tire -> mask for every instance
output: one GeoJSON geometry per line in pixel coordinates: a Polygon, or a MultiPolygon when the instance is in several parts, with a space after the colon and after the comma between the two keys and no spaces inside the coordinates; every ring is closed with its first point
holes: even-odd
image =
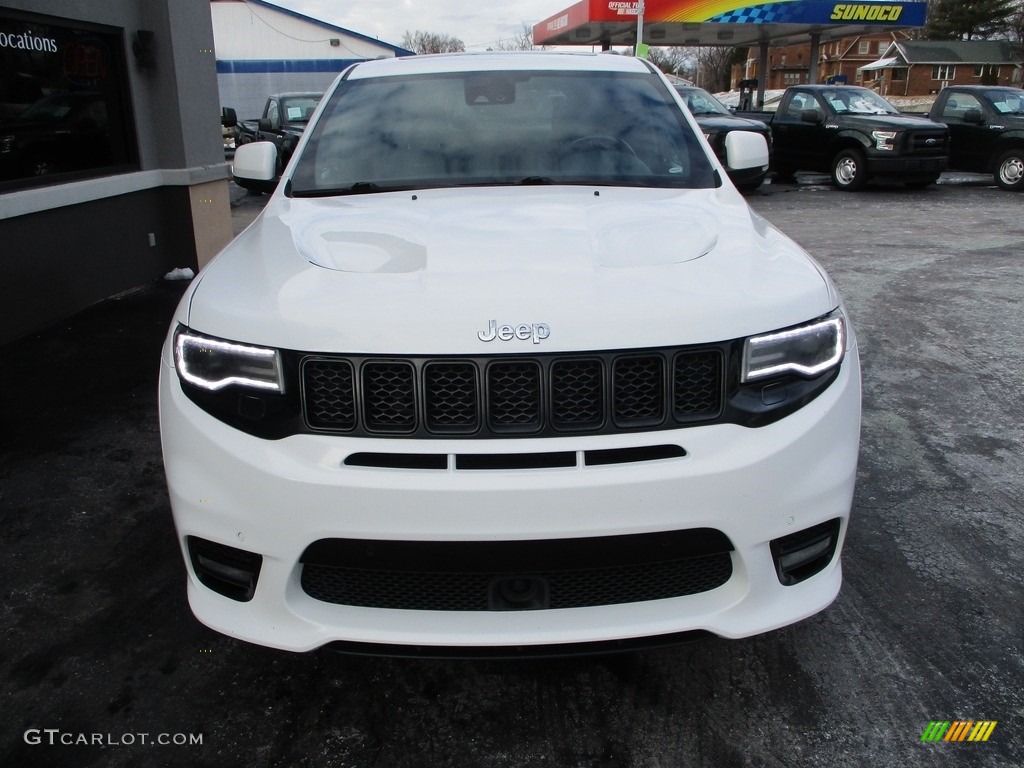
{"type": "Polygon", "coordinates": [[[862,189],[868,180],[865,156],[861,150],[854,148],[848,148],[840,151],[833,159],[831,166],[831,174],[833,181],[838,188],[844,191],[854,191],[862,189]]]}
{"type": "Polygon", "coordinates": [[[1012,191],[1024,191],[1024,148],[1013,148],[1000,155],[996,162],[994,170],[996,182],[1002,189],[1012,191]]]}

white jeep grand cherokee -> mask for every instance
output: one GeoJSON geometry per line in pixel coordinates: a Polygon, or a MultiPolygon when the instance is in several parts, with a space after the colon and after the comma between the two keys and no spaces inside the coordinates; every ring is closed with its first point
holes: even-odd
{"type": "MultiPolygon", "coordinates": [[[[674,642],[708,633],[736,639],[793,623],[826,608],[841,587],[840,553],[851,505],[859,441],[859,366],[854,337],[831,279],[803,250],[747,208],[669,83],[645,61],[617,56],[538,53],[460,55],[368,61],[347,69],[327,93],[262,215],[199,274],[179,305],[163,353],[159,411],[167,480],[194,614],[218,632],[277,648],[303,652],[327,645],[355,652],[444,655],[588,652],[674,642]]],[[[239,147],[235,175],[265,181],[275,174],[272,144],[239,147]]],[[[739,132],[730,137],[728,163],[737,169],[766,163],[764,138],[739,132]]]]}

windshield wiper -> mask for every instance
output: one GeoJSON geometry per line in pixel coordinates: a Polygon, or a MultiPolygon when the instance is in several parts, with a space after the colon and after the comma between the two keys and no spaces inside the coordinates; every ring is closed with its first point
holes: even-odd
{"type": "Polygon", "coordinates": [[[352,194],[363,194],[387,191],[397,191],[400,187],[383,187],[374,182],[368,181],[360,181],[348,186],[318,189],[318,188],[301,190],[294,193],[296,197],[324,197],[345,195],[352,194]]]}
{"type": "Polygon", "coordinates": [[[539,176],[528,176],[516,182],[519,185],[527,186],[536,185],[550,185],[555,183],[553,179],[549,177],[539,176]]]}

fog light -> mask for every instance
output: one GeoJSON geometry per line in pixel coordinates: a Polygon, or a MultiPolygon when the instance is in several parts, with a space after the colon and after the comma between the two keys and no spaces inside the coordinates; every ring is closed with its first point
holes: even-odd
{"type": "Polygon", "coordinates": [[[197,578],[205,586],[222,595],[241,602],[247,602],[253,597],[262,563],[261,555],[191,536],[186,539],[191,562],[197,578]]]}
{"type": "Polygon", "coordinates": [[[824,569],[831,561],[838,545],[840,526],[840,520],[836,519],[772,541],[770,546],[779,580],[784,585],[793,585],[807,579],[824,569]]]}

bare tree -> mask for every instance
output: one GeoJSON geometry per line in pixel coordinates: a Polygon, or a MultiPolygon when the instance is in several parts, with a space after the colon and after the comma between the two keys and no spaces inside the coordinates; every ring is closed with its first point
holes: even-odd
{"type": "Polygon", "coordinates": [[[730,85],[731,75],[731,67],[734,60],[736,49],[727,47],[705,46],[696,49],[696,80],[700,86],[713,93],[728,90],[730,85]]]}
{"type": "Polygon", "coordinates": [[[696,60],[696,49],[688,47],[676,46],[658,47],[653,45],[648,51],[648,59],[663,72],[683,78],[691,79],[695,68],[696,60]]]}
{"type": "Polygon", "coordinates": [[[419,31],[411,32],[407,30],[403,37],[401,46],[418,54],[447,53],[461,52],[465,51],[465,45],[462,40],[449,35],[419,31]]]}
{"type": "Polygon", "coordinates": [[[498,41],[491,49],[498,51],[521,51],[534,49],[533,38],[533,31],[531,26],[525,22],[521,22],[521,27],[509,40],[503,39],[498,41]]]}

